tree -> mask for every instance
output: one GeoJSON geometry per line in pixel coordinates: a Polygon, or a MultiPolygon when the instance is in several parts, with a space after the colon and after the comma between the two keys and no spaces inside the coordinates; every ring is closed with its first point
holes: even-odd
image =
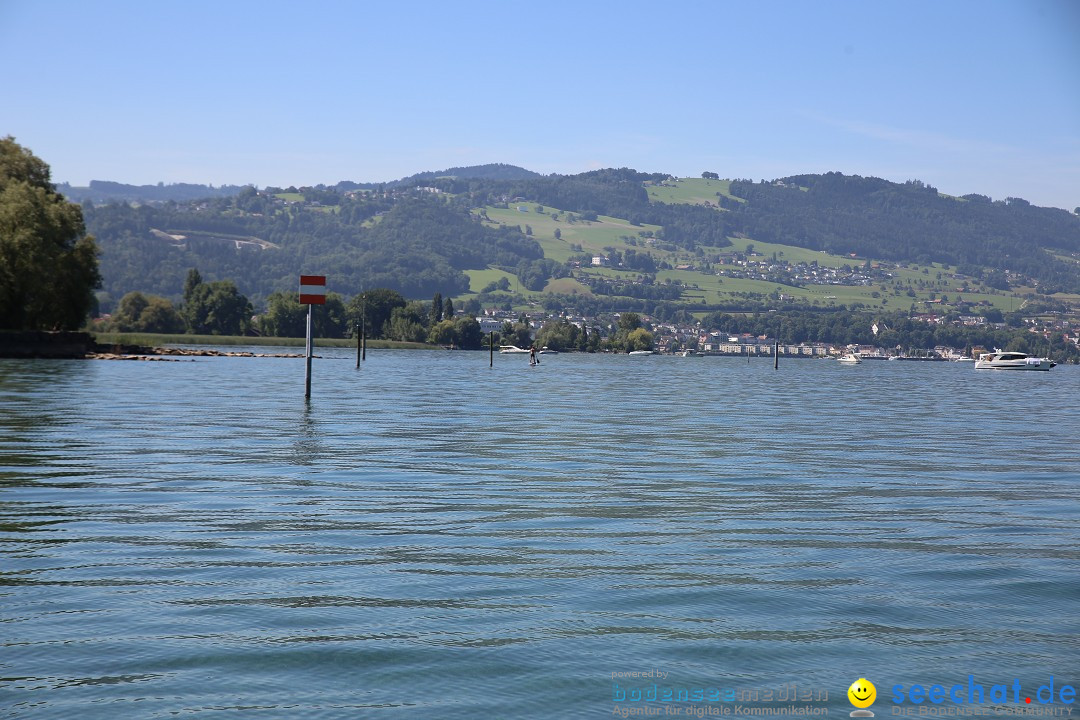
{"type": "Polygon", "coordinates": [[[69,330],[81,327],[94,303],[93,290],[101,285],[97,256],[98,249],[93,237],[87,236],[81,207],[65,200],[51,184],[49,166],[9,137],[0,139],[0,327],[19,330],[69,330]]]}
{"type": "Polygon", "coordinates": [[[714,172],[706,171],[701,173],[701,177],[704,179],[711,179],[718,180],[720,175],[714,172]]]}
{"type": "Polygon", "coordinates": [[[267,311],[259,317],[259,330],[264,335],[274,337],[306,337],[306,308],[299,303],[297,294],[293,292],[276,292],[267,297],[267,311]]]}
{"type": "Polygon", "coordinates": [[[483,347],[485,338],[478,321],[474,318],[470,316],[459,317],[454,320],[458,346],[463,349],[470,350],[480,349],[483,347]]]}
{"type": "Polygon", "coordinates": [[[169,300],[156,296],[144,296],[141,292],[134,291],[125,295],[118,304],[117,311],[113,314],[111,326],[114,330],[125,332],[164,333],[182,333],[186,329],[183,319],[169,300]]]}
{"type": "Polygon", "coordinates": [[[581,349],[581,331],[574,325],[564,318],[558,321],[549,321],[537,332],[536,344],[542,347],[546,347],[558,351],[581,349]]]}
{"type": "Polygon", "coordinates": [[[394,307],[391,312],[390,318],[386,325],[386,336],[392,340],[408,342],[422,342],[426,340],[427,333],[424,323],[427,315],[423,302],[415,301],[400,307],[394,307]]]}
{"type": "Polygon", "coordinates": [[[138,331],[148,333],[183,333],[186,329],[183,318],[173,305],[168,299],[156,296],[149,296],[147,304],[140,314],[138,321],[138,331]]]}
{"type": "Polygon", "coordinates": [[[436,292],[432,301],[430,313],[430,321],[431,325],[434,325],[443,319],[443,303],[441,293],[436,292]]]}
{"type": "Polygon", "coordinates": [[[528,347],[533,341],[531,329],[528,324],[521,322],[513,324],[506,322],[501,333],[502,340],[508,344],[523,348],[528,347]]]}
{"type": "Polygon", "coordinates": [[[641,318],[637,313],[631,312],[621,313],[618,323],[619,329],[628,333],[641,327],[641,318]]]}
{"type": "Polygon", "coordinates": [[[350,300],[347,308],[350,327],[356,327],[363,317],[366,321],[366,333],[368,337],[376,338],[388,336],[388,325],[394,308],[404,308],[407,303],[406,299],[397,291],[384,288],[376,288],[353,296],[350,300]]]}
{"type": "Polygon", "coordinates": [[[434,324],[429,331],[427,339],[428,343],[433,344],[447,346],[453,346],[457,344],[457,337],[456,328],[453,320],[445,319],[434,324]]]}
{"type": "Polygon", "coordinates": [[[313,307],[313,336],[327,338],[344,338],[348,327],[348,316],[340,294],[331,292],[326,295],[324,305],[313,307]]]}
{"type": "Polygon", "coordinates": [[[239,293],[234,283],[230,280],[207,283],[201,283],[193,288],[190,300],[185,303],[184,312],[190,332],[197,334],[230,335],[243,335],[250,326],[252,307],[247,298],[239,293]]]}
{"type": "Polygon", "coordinates": [[[185,305],[188,303],[193,294],[195,288],[202,283],[201,275],[197,268],[190,268],[185,279],[183,295],[185,305]]]}
{"type": "Polygon", "coordinates": [[[444,302],[443,315],[443,319],[453,319],[455,313],[453,304],[451,298],[447,297],[444,302]]]}

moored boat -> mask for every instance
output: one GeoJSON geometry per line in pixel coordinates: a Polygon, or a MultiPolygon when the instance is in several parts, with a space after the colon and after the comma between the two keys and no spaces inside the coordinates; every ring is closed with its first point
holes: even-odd
{"type": "Polygon", "coordinates": [[[1027,353],[1012,351],[1004,351],[996,350],[991,353],[981,353],[975,363],[975,369],[1024,370],[1030,370],[1047,371],[1056,365],[1052,360],[1028,355],[1027,353]]]}

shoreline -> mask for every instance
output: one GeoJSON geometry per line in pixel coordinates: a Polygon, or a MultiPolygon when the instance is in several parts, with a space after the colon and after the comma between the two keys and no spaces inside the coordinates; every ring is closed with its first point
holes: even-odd
{"type": "MultiPolygon", "coordinates": [[[[175,334],[92,332],[98,346],[122,345],[126,346],[155,347],[199,345],[220,346],[304,347],[306,343],[305,338],[248,336],[228,336],[175,334]]],[[[379,339],[368,339],[366,343],[368,349],[404,349],[433,350],[442,349],[438,346],[421,343],[402,342],[379,339]]],[[[358,341],[354,338],[314,338],[313,347],[356,348],[358,341]]]]}

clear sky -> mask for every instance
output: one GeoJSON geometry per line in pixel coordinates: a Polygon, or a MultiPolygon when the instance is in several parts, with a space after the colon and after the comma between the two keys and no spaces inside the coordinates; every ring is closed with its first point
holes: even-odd
{"type": "Polygon", "coordinates": [[[1080,3],[1076,0],[732,0],[648,2],[629,0],[295,2],[222,0],[0,0],[0,135],[11,135],[52,166],[54,181],[85,185],[91,178],[138,184],[183,182],[288,186],[393,180],[417,172],[493,162],[513,163],[542,173],[571,173],[612,166],[693,177],[708,169],[725,177],[770,179],[798,173],[831,171],[929,183],[945,193],[1017,197],[1070,210],[1080,205],[1080,3]]]}

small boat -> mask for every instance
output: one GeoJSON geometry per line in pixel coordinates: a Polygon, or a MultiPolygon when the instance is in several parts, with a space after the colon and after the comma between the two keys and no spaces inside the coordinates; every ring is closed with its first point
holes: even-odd
{"type": "Polygon", "coordinates": [[[633,356],[643,356],[652,355],[655,353],[650,350],[637,350],[628,352],[628,355],[633,356]]]}
{"type": "Polygon", "coordinates": [[[858,364],[862,362],[861,357],[856,353],[847,353],[838,358],[838,362],[846,364],[858,364]]]}
{"type": "Polygon", "coordinates": [[[529,354],[530,350],[520,348],[516,346],[510,345],[504,345],[500,347],[499,354],[529,354]]]}
{"type": "Polygon", "coordinates": [[[686,349],[678,353],[679,356],[684,357],[703,357],[703,354],[695,350],[691,349],[686,349]]]}
{"type": "Polygon", "coordinates": [[[548,346],[545,346],[539,350],[538,349],[538,354],[558,354],[560,351],[550,349],[548,346]]]}
{"type": "Polygon", "coordinates": [[[1057,364],[1047,358],[1034,357],[1022,352],[994,350],[996,352],[980,354],[975,363],[975,369],[1027,370],[1048,371],[1057,364]]]}

